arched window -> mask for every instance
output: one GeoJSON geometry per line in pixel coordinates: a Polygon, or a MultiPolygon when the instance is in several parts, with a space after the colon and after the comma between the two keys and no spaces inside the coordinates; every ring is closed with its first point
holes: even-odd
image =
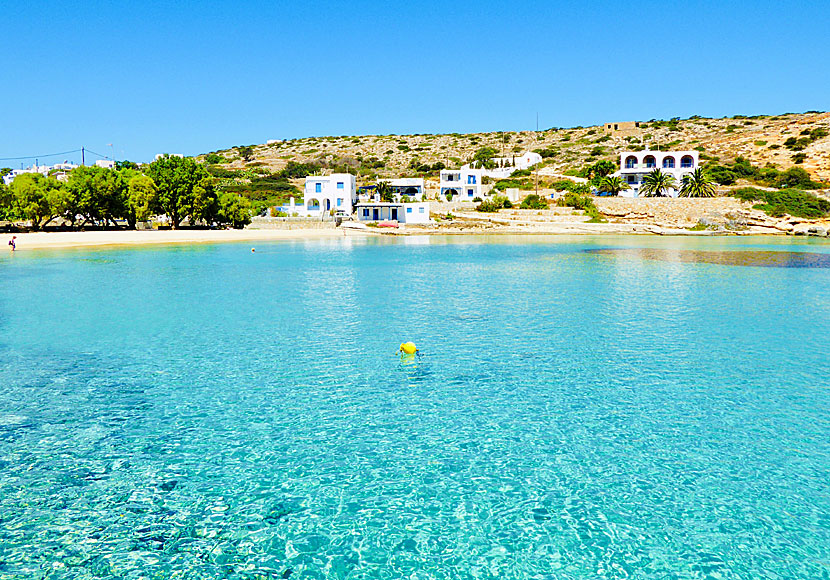
{"type": "Polygon", "coordinates": [[[675,168],[675,158],[671,156],[666,156],[663,160],[662,164],[663,168],[671,169],[675,168]]]}
{"type": "Polygon", "coordinates": [[[693,158],[692,156],[687,155],[682,157],[681,162],[681,167],[684,168],[692,168],[694,163],[693,158]]]}
{"type": "Polygon", "coordinates": [[[656,166],[656,160],[654,156],[650,155],[649,155],[644,158],[644,163],[646,168],[655,168],[656,166]]]}
{"type": "Polygon", "coordinates": [[[635,156],[630,156],[626,158],[625,165],[626,168],[629,169],[635,168],[637,164],[637,160],[635,156]]]}

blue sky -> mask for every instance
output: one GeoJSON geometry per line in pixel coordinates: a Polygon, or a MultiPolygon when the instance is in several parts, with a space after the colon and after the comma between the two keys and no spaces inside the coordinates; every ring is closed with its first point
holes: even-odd
{"type": "MultiPolygon", "coordinates": [[[[822,1],[600,2],[420,2],[267,2],[263,1],[65,2],[19,2],[0,0],[3,16],[0,44],[5,82],[0,98],[4,119],[0,141],[0,158],[65,151],[84,146],[100,154],[146,162],[157,152],[193,154],[271,139],[320,135],[465,132],[534,129],[538,111],[541,127],[587,125],[617,120],[830,110],[830,3],[822,1]]],[[[0,166],[18,167],[30,160],[0,161],[0,166]]]]}

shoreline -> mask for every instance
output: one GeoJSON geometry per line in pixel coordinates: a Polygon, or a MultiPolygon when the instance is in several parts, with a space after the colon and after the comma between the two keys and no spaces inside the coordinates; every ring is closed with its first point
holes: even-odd
{"type": "Polygon", "coordinates": [[[252,229],[230,230],[134,230],[48,232],[8,233],[1,236],[4,247],[13,235],[17,237],[17,252],[29,250],[103,247],[112,246],[133,246],[199,244],[288,240],[319,239],[343,237],[343,233],[336,229],[305,228],[301,229],[252,229]]]}
{"type": "Polygon", "coordinates": [[[786,232],[764,228],[752,228],[742,231],[693,231],[677,228],[669,228],[648,224],[601,223],[597,224],[572,223],[568,224],[548,224],[544,227],[524,227],[518,226],[421,228],[415,227],[389,231],[365,231],[345,233],[339,228],[255,229],[231,230],[152,230],[148,231],[128,230],[78,232],[35,232],[15,234],[3,234],[0,240],[8,241],[12,235],[17,236],[17,251],[106,247],[130,247],[162,245],[203,244],[290,240],[308,240],[374,236],[379,237],[436,236],[475,236],[488,235],[553,236],[598,235],[602,236],[739,237],[764,236],[793,237],[786,232]]]}

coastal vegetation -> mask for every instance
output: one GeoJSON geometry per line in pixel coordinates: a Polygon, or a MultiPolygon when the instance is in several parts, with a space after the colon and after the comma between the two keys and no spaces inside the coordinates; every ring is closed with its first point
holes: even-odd
{"type": "Polygon", "coordinates": [[[69,228],[96,226],[118,228],[122,227],[135,228],[138,222],[144,222],[155,216],[165,216],[174,230],[186,220],[192,225],[244,227],[250,222],[250,201],[234,193],[218,191],[214,185],[214,179],[203,165],[190,158],[164,156],[146,166],[143,172],[130,166],[113,169],[85,166],[72,170],[65,182],[39,173],[25,173],[17,176],[8,188],[4,186],[0,189],[0,215],[7,221],[29,221],[33,230],[38,230],[57,220],[69,228]]]}
{"type": "Polygon", "coordinates": [[[597,187],[599,191],[615,196],[628,189],[629,187],[625,180],[619,176],[604,176],[597,187]]]}
{"type": "Polygon", "coordinates": [[[493,213],[498,211],[503,208],[508,209],[514,207],[506,196],[498,195],[494,195],[491,199],[483,201],[476,206],[476,210],[480,212],[493,213]]]}
{"type": "Polygon", "coordinates": [[[782,171],[772,166],[762,167],[755,166],[746,158],[739,156],[731,163],[707,165],[705,171],[715,183],[727,186],[736,184],[739,179],[743,179],[757,185],[780,188],[820,189],[830,187],[828,183],[813,180],[811,176],[805,169],[798,167],[792,167],[782,171]]]}
{"type": "Polygon", "coordinates": [[[672,175],[663,172],[658,168],[649,173],[644,178],[640,190],[640,194],[646,197],[658,197],[667,195],[668,191],[676,187],[676,181],[672,175]]]}
{"type": "Polygon", "coordinates": [[[709,176],[701,168],[697,168],[691,174],[687,174],[682,177],[681,186],[679,193],[679,197],[714,197],[716,192],[714,184],[709,176]]]}
{"type": "Polygon", "coordinates": [[[793,188],[769,191],[750,187],[745,187],[731,192],[732,196],[744,201],[759,202],[754,207],[774,217],[781,217],[785,215],[811,219],[823,218],[830,215],[830,201],[818,197],[814,194],[793,188]]]}
{"type": "Polygon", "coordinates": [[[522,209],[548,209],[548,204],[546,200],[540,196],[536,194],[530,194],[524,198],[519,207],[522,209]]]}
{"type": "Polygon", "coordinates": [[[594,203],[593,198],[589,195],[582,195],[573,192],[569,192],[557,199],[557,206],[564,207],[571,207],[577,209],[583,210],[591,219],[589,223],[596,223],[605,221],[594,203]]]}

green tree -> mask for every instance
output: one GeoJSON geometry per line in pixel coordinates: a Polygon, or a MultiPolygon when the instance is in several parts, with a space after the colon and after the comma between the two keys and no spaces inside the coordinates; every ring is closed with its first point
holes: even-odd
{"type": "Polygon", "coordinates": [[[696,168],[691,174],[687,174],[682,177],[681,186],[679,193],[680,197],[714,197],[716,192],[714,183],[707,172],[700,168],[696,168]]]}
{"type": "Polygon", "coordinates": [[[629,189],[628,183],[619,176],[615,176],[606,175],[600,182],[598,187],[600,191],[608,193],[617,196],[623,191],[629,189]]]}
{"type": "Polygon", "coordinates": [[[640,192],[643,196],[649,197],[654,196],[658,197],[667,195],[668,190],[676,187],[676,182],[673,176],[667,173],[664,173],[658,168],[649,173],[644,177],[640,192]]]}
{"type": "Polygon", "coordinates": [[[394,201],[394,196],[392,186],[386,181],[379,181],[376,185],[375,191],[380,197],[381,201],[388,203],[394,201]]]}
{"type": "Polygon", "coordinates": [[[125,169],[138,170],[139,166],[134,162],[126,160],[121,161],[115,161],[115,168],[120,171],[125,169]]]}
{"type": "Polygon", "coordinates": [[[245,226],[251,223],[251,204],[249,200],[236,194],[228,192],[221,195],[218,201],[218,209],[216,218],[216,222],[220,225],[229,225],[236,229],[241,229],[245,226]]]}
{"type": "Polygon", "coordinates": [[[529,194],[524,198],[519,207],[522,209],[548,209],[548,204],[546,200],[542,197],[536,194],[529,194]]]}
{"type": "Polygon", "coordinates": [[[157,188],[151,178],[142,174],[136,174],[129,177],[127,181],[127,193],[125,218],[127,219],[130,228],[135,228],[137,222],[143,222],[148,220],[153,214],[153,209],[156,205],[157,188]]]}
{"type": "Polygon", "coordinates": [[[48,178],[38,173],[26,173],[16,177],[11,186],[15,215],[21,219],[31,220],[33,230],[39,230],[60,213],[62,203],[65,196],[63,184],[52,178],[48,178]]]}
{"type": "Polygon", "coordinates": [[[67,219],[74,225],[76,215],[80,213],[85,219],[84,223],[91,221],[102,222],[105,227],[109,222],[116,227],[116,219],[125,217],[126,211],[126,204],[127,184],[121,172],[111,169],[92,166],[86,166],[75,169],[71,172],[67,183],[71,198],[67,201],[65,212],[67,219]]]}
{"type": "Polygon", "coordinates": [[[162,156],[148,166],[147,173],[157,187],[154,212],[167,215],[174,229],[178,228],[183,219],[190,219],[191,223],[201,220],[212,222],[217,208],[216,197],[211,176],[202,164],[196,163],[193,159],[167,156],[162,156]]]}
{"type": "Polygon", "coordinates": [[[597,186],[601,183],[604,178],[614,172],[617,168],[615,163],[607,160],[599,161],[589,166],[585,170],[585,177],[588,177],[592,185],[597,186]]]}
{"type": "Polygon", "coordinates": [[[0,178],[0,220],[13,220],[14,212],[13,196],[11,190],[0,178]]]}
{"type": "Polygon", "coordinates": [[[246,161],[250,161],[253,159],[254,151],[252,146],[241,146],[237,149],[241,157],[246,161]]]}
{"type": "Polygon", "coordinates": [[[498,153],[496,149],[492,147],[486,146],[479,149],[474,155],[472,165],[480,168],[493,169],[496,165],[493,159],[498,153]]]}

